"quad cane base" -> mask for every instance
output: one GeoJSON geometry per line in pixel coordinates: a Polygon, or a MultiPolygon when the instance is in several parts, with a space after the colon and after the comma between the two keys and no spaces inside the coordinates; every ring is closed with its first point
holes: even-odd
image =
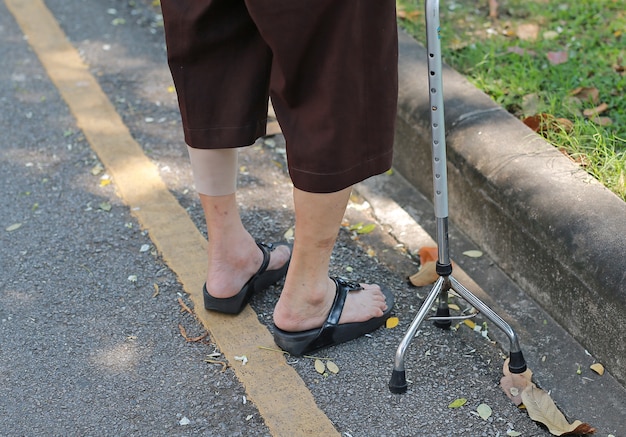
{"type": "Polygon", "coordinates": [[[509,369],[512,373],[523,373],[527,368],[516,333],[507,323],[452,276],[452,266],[449,255],[447,167],[442,79],[442,68],[440,38],[439,0],[425,0],[428,64],[429,99],[431,110],[432,156],[434,195],[434,205],[437,228],[438,260],[436,270],[439,277],[424,301],[397,349],[389,388],[392,393],[404,393],[407,389],[405,366],[405,353],[419,326],[424,320],[437,298],[439,298],[439,305],[435,316],[428,318],[441,328],[448,328],[453,320],[463,319],[474,316],[450,316],[447,300],[449,290],[454,291],[505,333],[510,341],[510,352],[509,369]]]}

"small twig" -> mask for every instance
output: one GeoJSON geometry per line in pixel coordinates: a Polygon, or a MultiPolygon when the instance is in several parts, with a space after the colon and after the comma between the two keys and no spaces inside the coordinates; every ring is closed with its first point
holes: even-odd
{"type": "Polygon", "coordinates": [[[178,325],[180,333],[187,342],[197,342],[201,340],[202,340],[208,336],[208,331],[201,335],[197,337],[189,337],[187,333],[185,328],[180,324],[178,325]]]}
{"type": "Polygon", "coordinates": [[[227,362],[222,361],[218,360],[206,359],[202,361],[204,361],[211,364],[219,364],[223,367],[222,368],[221,372],[224,372],[229,366],[227,362]]]}
{"type": "Polygon", "coordinates": [[[259,349],[266,350],[270,351],[275,352],[281,353],[285,355],[291,355],[287,352],[279,349],[262,346],[258,346],[259,349]]]}
{"type": "Polygon", "coordinates": [[[181,307],[181,312],[187,312],[192,315],[194,315],[194,313],[183,301],[180,297],[177,299],[179,304],[181,307]]]}
{"type": "Polygon", "coordinates": [[[329,361],[333,359],[330,357],[321,357],[315,356],[303,355],[303,358],[314,359],[314,360],[317,359],[324,361],[329,361]]]}

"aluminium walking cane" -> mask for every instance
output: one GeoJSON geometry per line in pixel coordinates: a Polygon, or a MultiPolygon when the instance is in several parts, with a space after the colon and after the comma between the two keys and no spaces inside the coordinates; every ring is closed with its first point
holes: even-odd
{"type": "Polygon", "coordinates": [[[448,228],[448,203],[447,170],[442,79],[441,45],[440,41],[439,0],[425,0],[428,68],[429,74],[429,98],[431,109],[432,159],[434,194],[434,204],[437,232],[438,256],[436,271],[439,277],[424,301],[397,349],[389,388],[392,393],[404,393],[407,389],[404,358],[406,350],[436,299],[438,298],[438,307],[435,316],[428,319],[434,321],[435,326],[446,329],[451,326],[451,321],[466,319],[477,315],[451,316],[447,302],[449,289],[453,290],[505,333],[510,341],[510,352],[509,370],[513,373],[523,373],[526,369],[526,363],[520,348],[517,335],[507,323],[452,276],[452,266],[449,253],[448,228]]]}

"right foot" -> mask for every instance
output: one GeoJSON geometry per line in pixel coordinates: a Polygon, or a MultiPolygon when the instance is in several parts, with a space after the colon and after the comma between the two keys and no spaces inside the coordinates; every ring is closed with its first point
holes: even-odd
{"type": "MultiPolygon", "coordinates": [[[[286,283],[274,311],[274,323],[279,329],[289,332],[297,332],[321,327],[326,321],[336,294],[336,285],[332,278],[315,288],[300,287],[288,289],[286,283]]],[[[358,322],[363,322],[383,315],[387,308],[385,297],[378,285],[360,284],[363,290],[355,291],[348,293],[343,311],[338,324],[358,322]]]]}
{"type": "MultiPolygon", "coordinates": [[[[217,298],[227,298],[238,294],[246,283],[259,269],[263,261],[263,253],[252,239],[252,245],[248,244],[240,246],[235,246],[231,253],[209,253],[209,268],[207,274],[206,289],[211,296],[217,298]]],[[[290,258],[290,248],[285,245],[277,245],[270,253],[270,260],[267,269],[268,271],[280,269],[290,258]]]]}

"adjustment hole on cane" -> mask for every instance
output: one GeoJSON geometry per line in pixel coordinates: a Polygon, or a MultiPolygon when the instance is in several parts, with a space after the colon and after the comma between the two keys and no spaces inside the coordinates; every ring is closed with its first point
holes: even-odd
{"type": "Polygon", "coordinates": [[[436,174],[435,176],[438,180],[441,176],[440,174],[436,174]]]}
{"type": "Polygon", "coordinates": [[[437,111],[438,107],[437,109],[437,106],[432,106],[432,110],[435,111],[437,111]]]}
{"type": "Polygon", "coordinates": [[[441,160],[437,157],[435,157],[434,160],[435,162],[439,162],[441,160]]]}
{"type": "Polygon", "coordinates": [[[434,71],[430,71],[430,75],[433,76],[435,76],[436,73],[434,71]]]}
{"type": "Polygon", "coordinates": [[[433,127],[436,128],[438,127],[438,123],[433,123],[433,127]]]}
{"type": "Polygon", "coordinates": [[[431,88],[431,93],[434,94],[437,92],[435,88],[431,88]]]}
{"type": "Polygon", "coordinates": [[[438,145],[439,143],[438,139],[437,141],[436,139],[433,143],[434,145],[438,145]]]}
{"type": "Polygon", "coordinates": [[[441,195],[441,191],[437,191],[436,193],[437,195],[441,195]]]}
{"type": "Polygon", "coordinates": [[[432,59],[434,57],[434,53],[429,53],[429,55],[432,59]]]}

